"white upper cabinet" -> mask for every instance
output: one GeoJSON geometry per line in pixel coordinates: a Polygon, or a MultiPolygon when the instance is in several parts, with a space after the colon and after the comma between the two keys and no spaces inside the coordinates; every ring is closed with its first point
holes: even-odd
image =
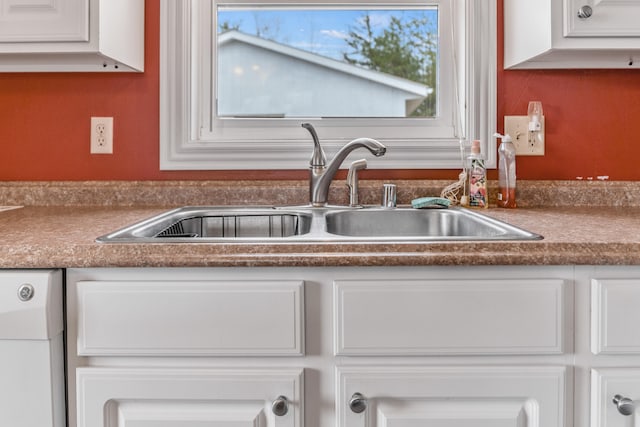
{"type": "Polygon", "coordinates": [[[640,37],[640,27],[637,22],[640,17],[640,3],[636,0],[564,0],[567,26],[566,32],[568,37],[640,37]]]}
{"type": "Polygon", "coordinates": [[[63,0],[59,1],[47,0],[8,0],[3,2],[0,11],[0,42],[5,43],[56,42],[67,42],[88,41],[89,15],[89,0],[63,0]]]}
{"type": "Polygon", "coordinates": [[[504,1],[504,68],[509,69],[591,68],[640,68],[640,2],[633,0],[519,0],[517,1],[504,1]]]}
{"type": "Polygon", "coordinates": [[[134,71],[139,72],[144,70],[144,0],[7,0],[0,3],[0,72],[93,71],[134,71]]]}

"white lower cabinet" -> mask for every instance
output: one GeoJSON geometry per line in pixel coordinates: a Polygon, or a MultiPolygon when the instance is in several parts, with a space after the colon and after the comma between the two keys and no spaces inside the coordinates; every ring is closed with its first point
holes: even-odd
{"type": "Polygon", "coordinates": [[[571,286],[561,279],[539,279],[483,278],[478,279],[426,278],[421,279],[377,278],[362,280],[335,280],[336,352],[340,355],[451,355],[562,354],[564,350],[568,310],[567,301],[571,296],[571,286]]]}
{"type": "Polygon", "coordinates": [[[103,355],[143,356],[204,355],[235,355],[239,356],[302,355],[304,331],[303,314],[303,282],[299,280],[121,280],[115,281],[91,280],[76,283],[78,312],[82,314],[78,322],[77,351],[80,356],[103,355]]]}
{"type": "Polygon", "coordinates": [[[590,289],[590,318],[584,315],[581,323],[589,325],[589,347],[582,352],[589,355],[585,359],[584,373],[590,377],[582,383],[590,383],[590,408],[589,417],[591,427],[629,427],[640,426],[640,348],[640,268],[620,266],[586,268],[583,277],[584,287],[590,289]]]}
{"type": "Polygon", "coordinates": [[[634,332],[634,325],[640,325],[640,271],[637,278],[625,278],[591,277],[591,347],[593,354],[630,355],[640,355],[640,331],[634,332]]]}
{"type": "Polygon", "coordinates": [[[338,407],[339,426],[347,427],[540,427],[563,426],[565,418],[565,402],[567,381],[565,369],[560,367],[435,367],[412,366],[408,367],[362,367],[338,368],[337,374],[338,390],[338,401],[349,402],[338,407]]]}
{"type": "Polygon", "coordinates": [[[493,267],[313,268],[226,268],[68,269],[67,276],[69,427],[509,427],[570,427],[573,423],[573,333],[574,269],[570,267],[493,267]]]}
{"type": "Polygon", "coordinates": [[[640,425],[640,411],[638,411],[638,402],[640,402],[640,368],[597,368],[591,370],[591,421],[593,426],[604,427],[623,427],[640,425]]]}
{"type": "Polygon", "coordinates": [[[129,427],[294,427],[303,425],[301,403],[303,386],[301,370],[274,369],[270,370],[198,369],[97,368],[92,367],[77,369],[77,392],[81,400],[78,410],[78,426],[129,427]]]}

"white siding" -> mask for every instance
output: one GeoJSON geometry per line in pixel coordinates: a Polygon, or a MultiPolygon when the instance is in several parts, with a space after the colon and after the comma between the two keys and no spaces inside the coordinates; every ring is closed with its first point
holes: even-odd
{"type": "Polygon", "coordinates": [[[234,40],[221,45],[219,50],[218,77],[218,114],[222,116],[265,115],[324,117],[336,116],[345,117],[406,117],[406,101],[420,99],[421,96],[370,80],[312,63],[287,55],[234,40]]]}

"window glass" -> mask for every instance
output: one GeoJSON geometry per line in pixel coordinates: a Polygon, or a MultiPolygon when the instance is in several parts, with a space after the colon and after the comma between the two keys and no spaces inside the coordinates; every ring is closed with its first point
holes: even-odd
{"type": "Polygon", "coordinates": [[[438,8],[434,6],[403,8],[365,8],[254,7],[222,7],[217,7],[217,115],[221,117],[435,117],[437,112],[438,8]]]}

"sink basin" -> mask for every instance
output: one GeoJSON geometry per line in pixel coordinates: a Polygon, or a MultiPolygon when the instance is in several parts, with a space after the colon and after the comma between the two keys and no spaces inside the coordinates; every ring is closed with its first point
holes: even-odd
{"type": "Polygon", "coordinates": [[[326,214],[326,232],[341,236],[399,239],[456,240],[501,240],[524,239],[537,239],[542,237],[469,210],[452,208],[453,209],[378,209],[334,212],[326,214]]]}
{"type": "Polygon", "coordinates": [[[280,239],[309,233],[311,222],[312,213],[292,212],[267,207],[251,208],[225,207],[184,207],[168,212],[101,237],[96,240],[100,242],[129,242],[194,241],[200,241],[210,239],[236,240],[259,239],[280,239]]]}
{"type": "Polygon", "coordinates": [[[271,242],[412,242],[478,240],[535,240],[543,237],[470,210],[459,208],[418,210],[410,208],[387,209],[378,207],[356,208],[329,207],[325,208],[300,207],[294,208],[256,207],[183,207],[159,215],[98,238],[98,242],[140,243],[149,242],[159,243],[164,242],[271,242]]]}

